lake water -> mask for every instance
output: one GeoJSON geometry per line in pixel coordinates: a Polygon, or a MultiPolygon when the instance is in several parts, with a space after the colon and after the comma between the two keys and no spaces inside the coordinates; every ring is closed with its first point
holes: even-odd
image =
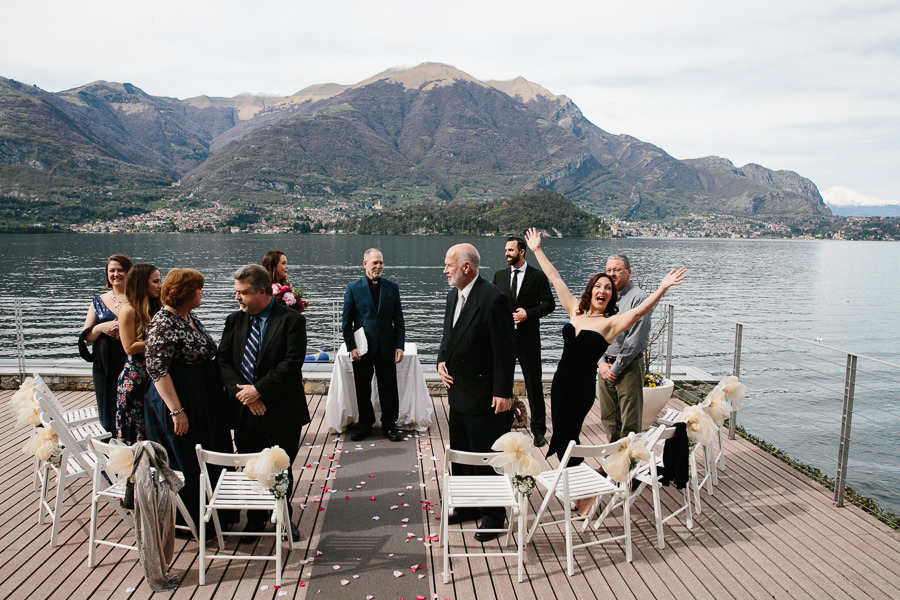
{"type": "MultiPolygon", "coordinates": [[[[547,239],[544,244],[547,253],[577,296],[591,274],[603,269],[607,255],[622,251],[631,257],[635,280],[655,285],[670,267],[684,265],[690,270],[688,283],[671,291],[664,301],[676,304],[673,363],[696,366],[718,377],[731,373],[735,325],[720,318],[745,323],[741,375],[752,391],[739,418],[742,426],[833,475],[845,355],[826,346],[900,365],[897,334],[900,329],[900,244],[887,242],[633,238],[627,239],[547,239]],[[794,339],[773,337],[755,328],[787,334],[794,339]]],[[[0,332],[0,358],[15,358],[14,299],[22,301],[26,358],[77,358],[76,341],[91,297],[101,290],[105,257],[122,252],[137,262],[152,262],[164,272],[173,267],[194,267],[206,275],[204,304],[197,312],[217,339],[227,314],[237,308],[231,291],[233,270],[248,262],[259,262],[267,249],[281,249],[288,255],[291,283],[302,285],[310,303],[307,314],[310,345],[333,353],[340,339],[337,329],[345,284],[362,275],[362,252],[373,245],[383,249],[386,277],[399,282],[407,325],[407,340],[418,343],[423,362],[435,362],[448,283],[441,272],[445,250],[452,244],[468,240],[480,250],[484,277],[505,266],[502,237],[450,237],[305,235],[98,234],[94,235],[2,235],[0,255],[2,328],[0,332]]],[[[876,362],[861,361],[853,429],[855,471],[873,480],[878,478],[856,440],[878,439],[878,464],[887,464],[891,479],[868,492],[900,513],[900,446],[892,441],[900,429],[898,398],[889,385],[900,373],[876,362]]],[[[555,364],[561,352],[562,311],[558,309],[542,321],[545,363],[555,364]]]]}

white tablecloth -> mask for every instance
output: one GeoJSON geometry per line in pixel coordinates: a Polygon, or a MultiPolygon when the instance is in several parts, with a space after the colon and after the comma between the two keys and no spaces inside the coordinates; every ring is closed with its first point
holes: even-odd
{"type": "MultiPolygon", "coordinates": [[[[399,402],[399,413],[396,425],[401,429],[414,429],[418,431],[426,431],[432,423],[433,407],[417,352],[416,344],[406,342],[403,359],[397,367],[399,402]]],[[[335,360],[326,405],[325,421],[329,431],[340,433],[350,424],[356,422],[359,418],[352,364],[346,345],[342,343],[335,360]]],[[[375,378],[373,374],[372,389],[372,401],[376,417],[376,424],[380,419],[380,403],[375,378]]]]}

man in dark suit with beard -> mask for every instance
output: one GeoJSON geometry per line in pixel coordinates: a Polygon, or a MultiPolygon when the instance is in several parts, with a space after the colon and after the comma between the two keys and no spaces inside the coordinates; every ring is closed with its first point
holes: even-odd
{"type": "MultiPolygon", "coordinates": [[[[446,252],[444,273],[453,289],[448,293],[437,370],[448,392],[449,408],[449,439],[451,448],[466,451],[490,451],[495,440],[511,429],[513,415],[511,410],[515,351],[513,324],[506,295],[495,286],[478,275],[480,259],[478,252],[472,244],[457,244],[446,252]]],[[[504,508],[493,507],[480,509],[481,529],[502,529],[505,519],[504,508]]],[[[473,509],[469,511],[458,510],[450,515],[450,524],[477,519],[480,511],[473,509]]],[[[493,473],[492,468],[457,465],[455,472],[462,474],[493,473]]],[[[494,539],[500,534],[479,532],[475,534],[476,540],[483,542],[494,539]]]]}
{"type": "Polygon", "coordinates": [[[499,289],[507,291],[514,322],[516,339],[516,353],[522,372],[530,407],[531,429],[536,448],[546,445],[546,406],[544,400],[542,377],[540,329],[539,319],[555,310],[555,301],[547,278],[542,271],[527,264],[525,260],[526,247],[525,240],[519,237],[512,236],[506,239],[505,256],[509,267],[495,272],[493,282],[499,289]]]}
{"type": "MultiPolygon", "coordinates": [[[[261,265],[247,265],[234,272],[234,292],[241,309],[227,317],[217,357],[224,384],[235,409],[234,442],[239,453],[254,453],[275,445],[285,450],[292,464],[298,453],[302,427],[310,422],[302,378],[302,368],[305,357],[307,337],[305,317],[298,312],[275,302],[271,295],[271,283],[267,272],[261,265]]],[[[265,511],[248,511],[246,532],[262,531],[268,516],[265,511]]],[[[299,541],[299,533],[292,521],[289,529],[294,540],[299,541]]],[[[289,466],[289,498],[293,491],[293,475],[289,466]]]]}

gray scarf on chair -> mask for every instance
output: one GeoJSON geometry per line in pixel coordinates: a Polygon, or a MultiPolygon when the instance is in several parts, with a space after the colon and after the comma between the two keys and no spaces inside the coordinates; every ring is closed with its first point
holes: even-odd
{"type": "Polygon", "coordinates": [[[170,591],[177,588],[178,577],[169,573],[169,566],[173,559],[175,536],[175,496],[183,486],[182,481],[173,470],[169,468],[166,450],[156,442],[144,441],[133,445],[134,465],[133,471],[134,483],[134,510],[135,530],[140,559],[146,580],[153,591],[170,591]]]}

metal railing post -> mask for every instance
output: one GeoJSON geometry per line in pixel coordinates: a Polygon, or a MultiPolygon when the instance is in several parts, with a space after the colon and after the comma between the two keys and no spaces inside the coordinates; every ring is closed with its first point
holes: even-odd
{"type": "MultiPolygon", "coordinates": [[[[742,348],[742,331],[743,327],[741,323],[735,323],[735,332],[734,349],[732,375],[736,377],[740,377],[741,348],[742,348]]],[[[729,419],[728,440],[735,440],[737,415],[737,411],[733,410],[729,419]]]]}
{"type": "Polygon", "coordinates": [[[15,316],[16,338],[16,347],[20,385],[24,382],[26,373],[26,367],[24,349],[24,328],[21,303],[21,298],[15,297],[15,316]]]}
{"type": "Polygon", "coordinates": [[[667,317],[667,336],[666,351],[665,376],[667,379],[671,379],[671,366],[673,342],[674,318],[674,305],[672,304],[667,305],[668,310],[667,317]]]}
{"type": "Polygon", "coordinates": [[[848,353],[845,373],[842,418],[834,495],[834,505],[839,507],[843,506],[848,456],[849,452],[856,374],[857,368],[857,356],[848,353]]]}

